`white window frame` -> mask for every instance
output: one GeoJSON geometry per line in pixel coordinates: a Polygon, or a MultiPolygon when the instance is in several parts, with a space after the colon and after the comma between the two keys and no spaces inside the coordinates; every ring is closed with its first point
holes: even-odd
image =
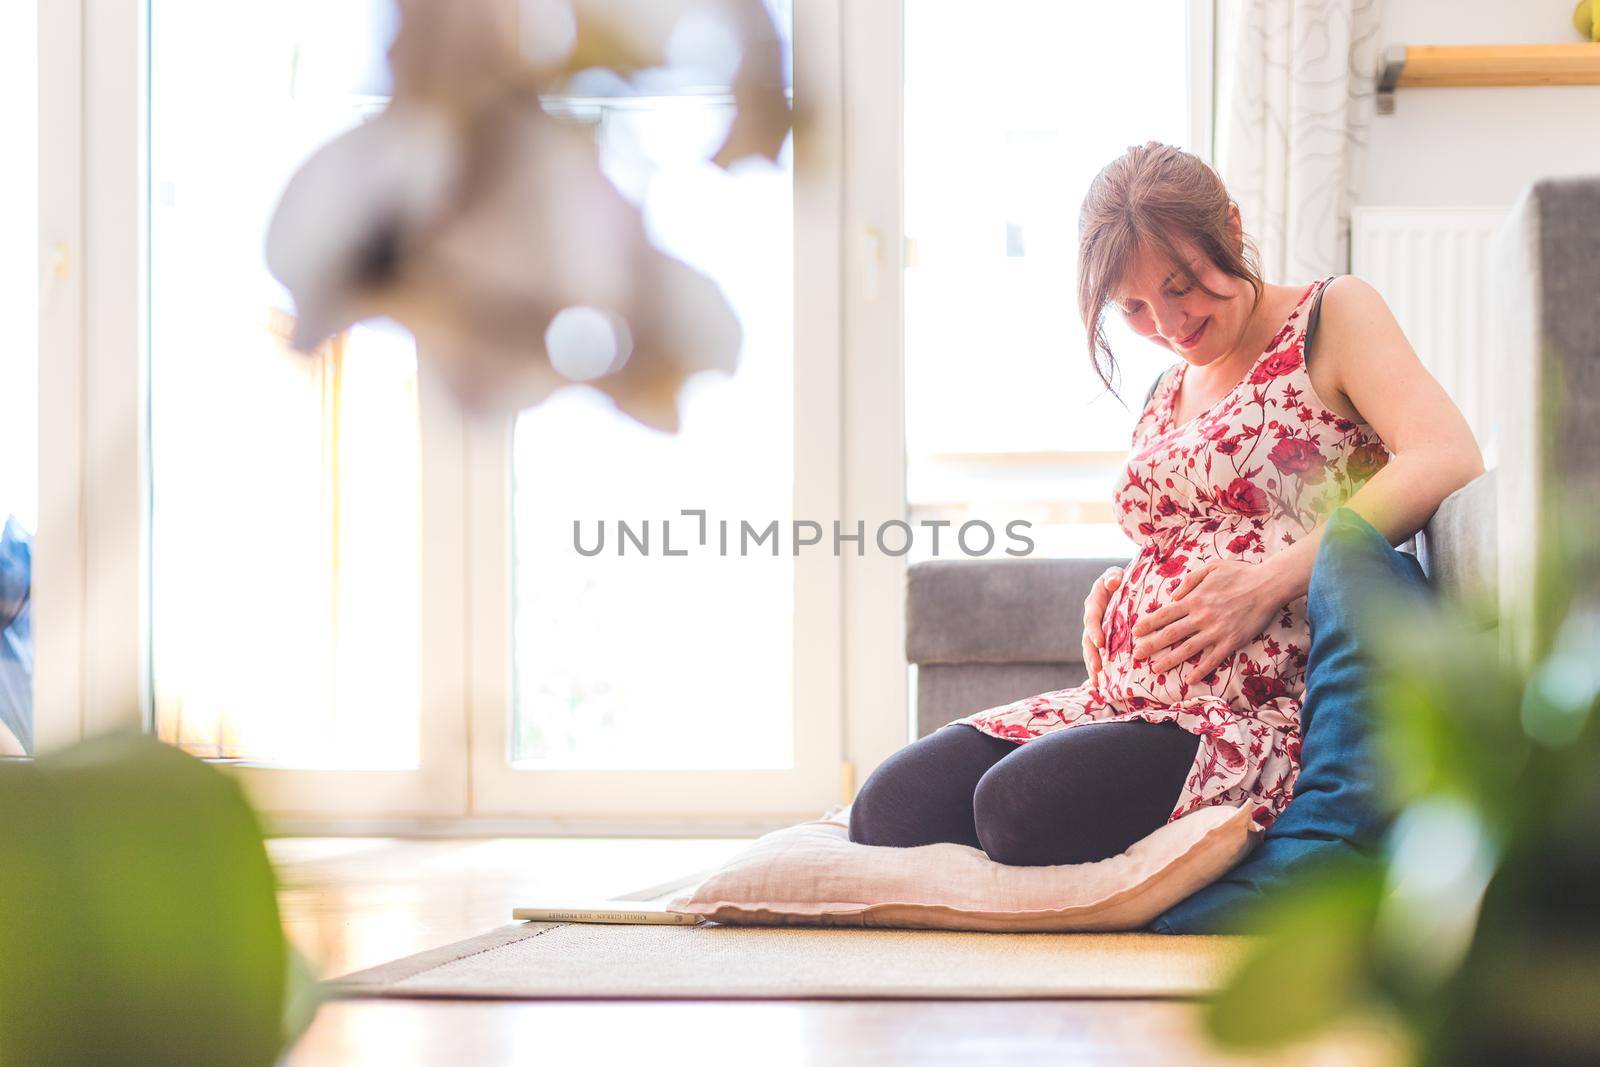
{"type": "MultiPolygon", "coordinates": [[[[842,415],[845,513],[869,523],[907,519],[903,369],[904,244],[903,207],[903,1],[845,5],[842,31],[842,77],[847,104],[843,129],[842,293],[844,369],[842,415]]],[[[844,560],[846,598],[844,602],[846,749],[854,777],[860,780],[912,738],[905,643],[906,557],[871,553],[844,560]]]]}
{"type": "Polygon", "coordinates": [[[78,5],[36,0],[38,44],[38,245],[39,281],[38,332],[39,369],[38,516],[32,559],[31,609],[35,639],[34,702],[36,751],[46,751],[77,741],[85,735],[83,681],[85,657],[84,638],[83,380],[83,14],[78,5]]]}
{"type": "MultiPolygon", "coordinates": [[[[518,771],[510,768],[510,419],[468,421],[426,371],[423,375],[422,764],[416,771],[303,771],[242,767],[236,772],[266,816],[285,829],[594,832],[752,831],[815,815],[823,806],[848,800],[865,774],[911,739],[904,648],[905,563],[903,557],[816,554],[796,556],[795,771],[518,771]]],[[[40,526],[35,562],[37,736],[43,749],[113,728],[147,729],[151,721],[147,309],[147,4],[141,0],[40,0],[40,248],[46,279],[40,309],[40,526]]],[[[796,96],[810,102],[811,128],[795,149],[796,518],[876,525],[906,515],[902,366],[904,233],[902,223],[903,0],[850,4],[837,0],[795,0],[796,96]]],[[[1215,2],[1190,0],[1191,148],[1211,159],[1215,2]]]]}

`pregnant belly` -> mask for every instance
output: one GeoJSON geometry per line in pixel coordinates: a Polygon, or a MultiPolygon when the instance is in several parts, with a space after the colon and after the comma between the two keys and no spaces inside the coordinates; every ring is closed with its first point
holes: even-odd
{"type": "MultiPolygon", "coordinates": [[[[1289,610],[1289,626],[1282,626],[1284,612],[1264,631],[1235,653],[1225,665],[1203,678],[1195,675],[1195,664],[1183,661],[1161,674],[1152,669],[1150,661],[1134,659],[1132,627],[1143,617],[1169,601],[1162,594],[1171,579],[1152,574],[1149,557],[1141,556],[1129,566],[1128,579],[1115,590],[1108,601],[1103,631],[1105,635],[1101,681],[1108,698],[1135,711],[1148,706],[1163,707],[1210,697],[1224,700],[1239,713],[1287,721],[1297,717],[1297,701],[1302,681],[1306,629],[1302,611],[1289,610]]],[[[1304,599],[1290,605],[1291,609],[1304,604],[1304,599]]]]}

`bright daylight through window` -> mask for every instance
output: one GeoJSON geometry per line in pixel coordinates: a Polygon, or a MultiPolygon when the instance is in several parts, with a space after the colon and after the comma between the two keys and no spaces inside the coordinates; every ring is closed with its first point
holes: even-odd
{"type": "MultiPolygon", "coordinates": [[[[672,437],[625,419],[594,389],[572,386],[518,420],[515,436],[515,705],[512,759],[520,768],[783,769],[793,762],[793,557],[788,553],[719,551],[718,522],[786,528],[793,516],[794,427],[792,137],[776,165],[749,158],[727,172],[708,161],[725,135],[733,111],[725,89],[616,100],[556,100],[547,107],[594,124],[606,173],[623,194],[641,206],[654,244],[715,280],[738,317],[744,340],[735,374],[703,373],[683,390],[683,427],[672,437]],[[648,522],[653,536],[648,554],[620,544],[619,520],[636,533],[648,522]],[[592,550],[602,523],[608,539],[599,554],[580,556],[575,537],[592,550]]],[[[785,42],[786,70],[790,16],[787,2],[768,4],[785,42]]]]}
{"type": "Polygon", "coordinates": [[[192,0],[152,0],[150,15],[150,301],[152,508],[152,655],[158,732],[191,752],[298,768],[395,769],[416,765],[418,755],[419,444],[416,365],[408,336],[379,322],[356,327],[305,356],[287,347],[293,303],[264,267],[263,243],[267,222],[290,173],[315,148],[381,106],[389,84],[383,55],[395,27],[388,3],[223,5],[192,0]]]}
{"type": "MultiPolygon", "coordinates": [[[[997,532],[993,553],[1017,547],[1003,532],[1012,519],[1030,520],[1035,556],[1129,556],[1135,547],[1113,522],[1110,493],[1149,385],[1173,356],[1135,337],[1115,314],[1106,321],[1122,372],[1121,401],[1106,392],[1091,367],[1077,307],[1077,214],[1091,178],[1129,145],[1152,139],[1184,145],[1189,127],[1187,0],[1125,4],[1003,0],[983,5],[981,18],[962,0],[920,0],[905,5],[905,220],[908,248],[905,288],[905,385],[909,520],[949,520],[937,554],[962,558],[950,530],[981,519],[997,532]],[[960,77],[952,76],[952,56],[961,56],[960,77]]],[[[932,538],[918,537],[911,559],[932,555],[932,538]]]]}

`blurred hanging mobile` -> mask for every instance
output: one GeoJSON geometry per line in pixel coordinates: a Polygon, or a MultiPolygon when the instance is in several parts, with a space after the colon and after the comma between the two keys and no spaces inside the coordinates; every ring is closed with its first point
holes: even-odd
{"type": "Polygon", "coordinates": [[[423,359],[436,361],[464,404],[513,411],[536,405],[562,385],[586,380],[642,424],[673,433],[678,427],[677,392],[687,376],[704,369],[734,370],[742,335],[733,311],[713,281],[650,245],[640,213],[604,177],[595,139],[544,112],[539,94],[561,91],[580,72],[609,71],[622,81],[641,75],[650,85],[731,85],[735,116],[713,161],[724,167],[753,154],[775,160],[792,124],[776,28],[761,0],[665,0],[620,4],[597,0],[523,0],[517,11],[521,41],[504,0],[398,0],[401,27],[389,52],[394,91],[384,112],[319,149],[290,179],[268,228],[266,256],[269,269],[293,293],[297,314],[292,343],[303,352],[360,320],[389,316],[412,331],[423,359]]]}

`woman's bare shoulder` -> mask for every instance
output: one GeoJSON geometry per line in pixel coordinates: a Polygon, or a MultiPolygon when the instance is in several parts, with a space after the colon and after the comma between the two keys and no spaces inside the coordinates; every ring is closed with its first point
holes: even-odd
{"type": "Polygon", "coordinates": [[[1470,426],[1446,390],[1423,363],[1381,294],[1368,282],[1349,275],[1328,288],[1317,344],[1319,351],[1311,360],[1312,380],[1321,395],[1330,400],[1317,376],[1317,360],[1330,364],[1341,399],[1352,404],[1392,452],[1400,453],[1414,447],[1441,453],[1452,467],[1452,490],[1483,471],[1483,459],[1470,426]]]}
{"type": "Polygon", "coordinates": [[[1325,284],[1321,293],[1314,353],[1308,361],[1308,369],[1318,393],[1337,414],[1365,422],[1353,397],[1354,379],[1371,374],[1370,355],[1386,351],[1394,357],[1398,343],[1412,359],[1416,358],[1381,293],[1366,280],[1356,275],[1339,275],[1325,284]]]}
{"type": "Polygon", "coordinates": [[[1352,274],[1334,276],[1324,287],[1323,304],[1325,316],[1331,308],[1335,319],[1347,329],[1363,329],[1387,332],[1399,330],[1399,325],[1381,292],[1363,277],[1352,274]]]}

